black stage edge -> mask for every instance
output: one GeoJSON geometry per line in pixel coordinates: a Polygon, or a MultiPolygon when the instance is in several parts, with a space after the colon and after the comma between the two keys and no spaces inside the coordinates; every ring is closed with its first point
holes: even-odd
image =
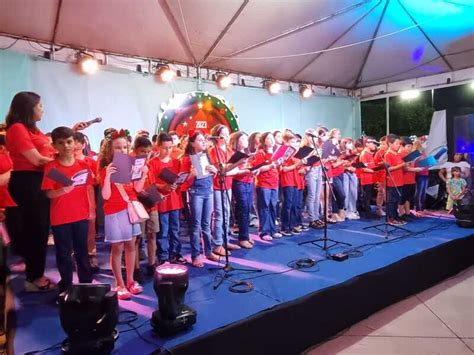
{"type": "Polygon", "coordinates": [[[468,237],[457,239],[408,257],[385,267],[356,277],[341,284],[317,292],[259,313],[247,319],[219,329],[181,344],[167,351],[158,349],[155,354],[193,355],[198,354],[237,354],[299,354],[306,349],[332,336],[381,309],[428,288],[474,264],[474,234],[468,237]]]}

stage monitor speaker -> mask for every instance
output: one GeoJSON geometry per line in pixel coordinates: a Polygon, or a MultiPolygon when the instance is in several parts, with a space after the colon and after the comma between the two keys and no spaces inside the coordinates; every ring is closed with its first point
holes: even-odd
{"type": "Polygon", "coordinates": [[[457,202],[454,209],[454,213],[456,218],[456,222],[460,227],[469,228],[474,228],[474,190],[468,192],[462,199],[457,202]]]}

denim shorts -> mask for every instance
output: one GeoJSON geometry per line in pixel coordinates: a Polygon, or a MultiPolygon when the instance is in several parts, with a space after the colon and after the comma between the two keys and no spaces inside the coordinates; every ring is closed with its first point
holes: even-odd
{"type": "Polygon", "coordinates": [[[141,235],[141,229],[139,224],[131,224],[129,220],[128,212],[126,209],[121,211],[114,214],[105,215],[105,241],[111,243],[115,243],[128,241],[132,240],[133,236],[141,235]]]}

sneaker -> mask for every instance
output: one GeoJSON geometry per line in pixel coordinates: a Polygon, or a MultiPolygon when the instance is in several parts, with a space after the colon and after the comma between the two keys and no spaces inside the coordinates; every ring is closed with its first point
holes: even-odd
{"type": "Polygon", "coordinates": [[[117,287],[113,290],[117,292],[118,299],[121,300],[129,300],[131,299],[131,295],[128,291],[128,290],[122,287],[117,287]]]}
{"type": "Polygon", "coordinates": [[[361,218],[353,212],[347,212],[346,217],[349,220],[358,220],[361,218]]]}
{"type": "Polygon", "coordinates": [[[132,282],[127,288],[129,292],[129,293],[134,295],[139,294],[143,292],[143,287],[136,281],[132,282]]]}
{"type": "Polygon", "coordinates": [[[405,222],[398,220],[394,218],[389,218],[388,223],[389,224],[395,226],[400,226],[406,224],[405,222]]]}
{"type": "Polygon", "coordinates": [[[178,254],[170,258],[170,263],[175,264],[180,264],[182,265],[187,264],[187,261],[182,255],[178,254]]]}
{"type": "Polygon", "coordinates": [[[385,211],[384,211],[381,209],[377,209],[376,213],[377,215],[382,217],[386,215],[385,211]]]}
{"type": "MultiPolygon", "coordinates": [[[[292,231],[288,230],[282,230],[281,233],[283,236],[291,236],[293,235],[292,231]]],[[[275,235],[274,236],[275,238],[275,235]]]]}
{"type": "Polygon", "coordinates": [[[277,232],[273,234],[272,237],[276,239],[278,239],[282,238],[283,235],[281,233],[277,232]]]}
{"type": "Polygon", "coordinates": [[[310,229],[311,228],[307,225],[304,224],[300,225],[300,227],[302,231],[306,231],[310,229]]]}
{"type": "Polygon", "coordinates": [[[401,225],[405,225],[409,222],[407,220],[403,219],[396,219],[400,226],[401,225]]]}
{"type": "Polygon", "coordinates": [[[265,241],[271,241],[273,240],[272,236],[268,235],[269,234],[265,234],[259,237],[261,238],[261,239],[265,241]]]}
{"type": "Polygon", "coordinates": [[[297,227],[293,228],[292,232],[294,235],[298,235],[301,234],[301,230],[296,228],[297,227]]]}
{"type": "Polygon", "coordinates": [[[345,221],[345,217],[342,217],[341,215],[334,213],[330,219],[329,217],[328,219],[328,223],[332,217],[332,220],[335,220],[337,222],[341,222],[345,221]]]}

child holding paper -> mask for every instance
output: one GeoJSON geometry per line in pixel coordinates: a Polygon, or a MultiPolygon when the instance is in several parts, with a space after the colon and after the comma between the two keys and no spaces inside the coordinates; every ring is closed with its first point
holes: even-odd
{"type": "MultiPolygon", "coordinates": [[[[281,226],[281,233],[285,236],[291,236],[295,234],[300,234],[300,229],[296,228],[297,222],[297,207],[299,203],[298,196],[298,170],[302,165],[304,161],[294,158],[290,158],[284,162],[280,168],[280,186],[282,190],[281,226]]],[[[295,146],[297,139],[293,132],[286,130],[284,131],[283,138],[284,145],[295,146]]]]}
{"type": "Polygon", "coordinates": [[[270,241],[274,238],[281,238],[282,234],[277,231],[276,226],[276,215],[277,209],[279,177],[278,166],[278,162],[272,161],[273,149],[275,141],[271,132],[266,132],[261,135],[260,142],[260,148],[257,152],[251,166],[256,167],[263,164],[259,169],[259,173],[257,176],[256,190],[257,200],[257,209],[259,220],[259,235],[262,240],[270,241]]]}
{"type": "Polygon", "coordinates": [[[96,202],[94,185],[98,185],[97,178],[97,162],[93,158],[84,155],[84,150],[86,146],[86,142],[85,135],[80,132],[75,132],[74,135],[75,144],[74,155],[76,160],[84,161],[88,166],[90,170],[93,183],[93,187],[89,189],[89,194],[88,194],[91,213],[88,220],[88,249],[89,261],[91,269],[94,272],[98,271],[99,267],[97,258],[96,241],[96,202]]]}
{"type": "Polygon", "coordinates": [[[87,163],[82,160],[76,160],[74,156],[75,144],[74,133],[69,127],[57,127],[51,133],[52,143],[58,154],[56,159],[46,165],[42,185],[42,190],[46,191],[47,197],[51,200],[50,215],[51,226],[55,244],[57,266],[61,277],[59,284],[59,291],[64,292],[72,285],[73,277],[73,267],[71,257],[72,251],[76,260],[79,283],[92,283],[92,274],[89,263],[87,242],[88,232],[88,220],[92,212],[89,197],[92,190],[93,178],[92,173],[87,163]],[[63,185],[55,176],[59,175],[71,180],[71,184],[63,185]]]}
{"type": "Polygon", "coordinates": [[[460,167],[451,167],[451,173],[452,177],[447,182],[447,188],[448,196],[446,209],[448,210],[448,214],[452,212],[455,202],[456,202],[463,197],[466,191],[467,184],[466,180],[462,179],[461,176],[462,171],[460,167]]]}
{"type": "Polygon", "coordinates": [[[184,156],[181,163],[180,172],[186,172],[190,174],[187,184],[191,184],[188,191],[189,195],[191,214],[191,236],[190,234],[192,265],[195,267],[203,267],[204,265],[200,256],[201,252],[201,231],[204,242],[204,251],[206,258],[212,261],[219,261],[219,256],[213,253],[211,243],[211,217],[214,207],[214,202],[212,186],[213,184],[213,175],[217,175],[217,170],[212,164],[206,164],[202,171],[196,172],[201,167],[195,167],[191,162],[191,156],[200,157],[208,163],[208,159],[206,151],[206,141],[204,135],[199,131],[189,130],[189,141],[186,147],[184,156]]]}
{"type": "Polygon", "coordinates": [[[180,211],[183,206],[178,184],[167,182],[160,177],[160,174],[165,168],[178,175],[180,168],[180,160],[171,157],[174,148],[172,137],[166,133],[160,133],[157,139],[157,144],[159,156],[153,159],[149,163],[149,182],[156,185],[160,193],[166,195],[166,198],[157,204],[157,210],[159,214],[159,230],[155,235],[158,252],[153,255],[153,259],[158,255],[158,263],[150,266],[155,267],[166,262],[181,264],[185,264],[186,261],[181,254],[181,243],[179,238],[180,222],[180,211]]]}
{"type": "Polygon", "coordinates": [[[99,162],[99,173],[102,196],[104,200],[105,226],[105,241],[111,243],[111,248],[110,263],[115,280],[117,293],[120,300],[127,300],[131,298],[131,294],[140,294],[143,290],[142,286],[133,278],[136,251],[135,244],[135,237],[141,235],[140,225],[131,223],[129,218],[125,196],[131,201],[137,200],[136,192],[140,192],[143,188],[148,168],[144,165],[141,179],[137,181],[125,184],[111,183],[111,176],[119,171],[112,163],[114,153],[119,153],[128,154],[129,136],[128,131],[124,130],[120,130],[107,136],[101,148],[101,158],[99,162]],[[121,272],[122,254],[125,249],[126,279],[125,285],[121,272]]]}

